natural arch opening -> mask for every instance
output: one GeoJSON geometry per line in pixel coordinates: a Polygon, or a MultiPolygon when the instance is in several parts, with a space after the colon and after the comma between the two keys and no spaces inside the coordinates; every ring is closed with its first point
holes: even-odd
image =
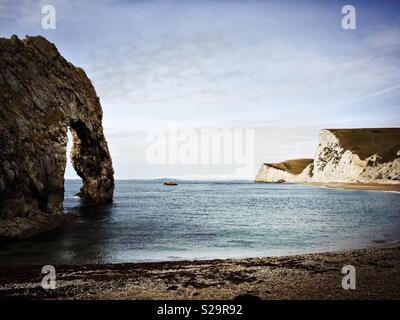
{"type": "Polygon", "coordinates": [[[73,139],[72,134],[68,126],[67,135],[66,158],[66,164],[64,174],[64,196],[63,207],[64,211],[68,212],[80,205],[79,197],[75,196],[79,193],[80,188],[82,185],[82,180],[77,174],[74,168],[73,169],[72,161],[70,156],[73,144],[73,139]]]}
{"type": "Polygon", "coordinates": [[[107,143],[103,140],[99,140],[97,134],[93,134],[94,130],[90,128],[81,120],[70,121],[69,129],[72,145],[70,151],[71,164],[76,173],[82,180],[82,185],[78,194],[82,198],[94,201],[98,203],[111,202],[114,186],[113,173],[111,161],[108,153],[107,143]]]}
{"type": "Polygon", "coordinates": [[[65,175],[64,173],[65,179],[72,180],[81,180],[81,179],[77,174],[74,168],[73,167],[71,158],[71,154],[73,143],[73,139],[70,127],[68,127],[67,136],[67,141],[66,154],[67,152],[66,162],[65,175]]]}

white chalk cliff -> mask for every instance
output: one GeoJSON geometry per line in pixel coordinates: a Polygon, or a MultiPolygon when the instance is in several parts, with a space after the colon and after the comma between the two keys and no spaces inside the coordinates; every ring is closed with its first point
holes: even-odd
{"type": "Polygon", "coordinates": [[[256,182],[280,182],[299,183],[316,182],[327,183],[331,182],[350,183],[367,183],[400,184],[400,128],[376,128],[372,129],[322,129],[319,136],[319,143],[314,159],[298,159],[277,163],[263,163],[256,177],[256,182]]]}

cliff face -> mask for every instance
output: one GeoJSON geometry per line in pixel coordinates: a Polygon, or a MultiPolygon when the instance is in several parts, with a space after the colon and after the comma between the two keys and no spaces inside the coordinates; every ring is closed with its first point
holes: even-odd
{"type": "Polygon", "coordinates": [[[64,174],[66,163],[67,132],[69,127],[73,137],[72,163],[76,171],[83,181],[80,196],[94,202],[104,203],[112,200],[114,186],[112,162],[102,128],[102,109],[94,88],[82,69],[75,67],[61,56],[54,45],[42,37],[27,37],[22,41],[14,36],[10,39],[0,38],[0,222],[0,238],[20,238],[54,228],[64,222],[63,206],[64,190],[64,174]]]}
{"type": "Polygon", "coordinates": [[[373,183],[400,183],[400,128],[377,128],[375,129],[341,129],[323,130],[320,132],[319,143],[314,161],[314,172],[313,179],[318,182],[350,182],[373,183]]]}
{"type": "Polygon", "coordinates": [[[326,183],[331,182],[354,183],[372,183],[393,184],[400,183],[400,128],[378,128],[374,129],[331,129],[321,130],[319,138],[319,143],[313,163],[305,167],[302,172],[295,175],[291,174],[284,168],[276,169],[267,164],[262,166],[256,178],[256,181],[263,182],[276,182],[281,179],[287,182],[299,183],[304,182],[321,182],[326,183]]]}

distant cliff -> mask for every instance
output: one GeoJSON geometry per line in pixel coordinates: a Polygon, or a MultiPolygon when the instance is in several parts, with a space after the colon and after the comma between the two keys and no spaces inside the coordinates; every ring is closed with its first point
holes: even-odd
{"type": "Polygon", "coordinates": [[[313,159],[294,159],[278,163],[264,163],[261,167],[256,177],[256,182],[274,182],[278,183],[283,182],[304,182],[307,178],[308,170],[304,170],[309,166],[313,164],[313,159]]]}
{"type": "Polygon", "coordinates": [[[393,184],[400,183],[400,128],[373,128],[371,129],[329,129],[321,130],[319,137],[319,143],[314,159],[304,159],[290,160],[279,163],[263,164],[256,177],[256,182],[291,182],[295,183],[314,182],[370,183],[393,184]]]}
{"type": "Polygon", "coordinates": [[[83,70],[74,66],[63,58],[54,45],[42,37],[26,37],[23,41],[14,36],[10,39],[0,38],[0,218],[0,239],[8,239],[21,238],[52,229],[64,222],[66,218],[63,212],[64,186],[64,174],[66,163],[67,132],[69,127],[73,137],[73,147],[71,157],[73,166],[83,181],[80,196],[94,202],[107,202],[112,200],[114,185],[112,162],[102,128],[102,109],[94,88],[83,70]]]}

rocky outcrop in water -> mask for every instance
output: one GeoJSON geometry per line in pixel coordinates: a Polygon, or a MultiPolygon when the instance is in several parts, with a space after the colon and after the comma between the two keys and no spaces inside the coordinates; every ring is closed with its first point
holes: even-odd
{"type": "Polygon", "coordinates": [[[334,182],[347,183],[367,183],[400,184],[400,128],[372,128],[370,129],[329,129],[321,130],[315,158],[308,163],[304,161],[298,164],[297,161],[308,159],[290,160],[285,162],[272,164],[264,163],[256,177],[256,182],[276,182],[282,179],[286,182],[301,183],[313,182],[328,183],[334,182]],[[295,172],[291,171],[290,167],[284,166],[289,163],[295,163],[298,170],[303,165],[302,169],[295,172]]]}
{"type": "Polygon", "coordinates": [[[21,238],[52,229],[64,223],[67,218],[63,211],[64,187],[64,173],[66,165],[67,132],[69,127],[73,137],[73,147],[71,158],[73,166],[83,181],[80,196],[96,203],[103,203],[112,201],[114,185],[112,162],[102,128],[102,109],[94,88],[83,70],[74,66],[63,58],[54,45],[42,37],[26,37],[23,41],[14,36],[10,39],[0,38],[0,220],[0,239],[21,238]]]}

